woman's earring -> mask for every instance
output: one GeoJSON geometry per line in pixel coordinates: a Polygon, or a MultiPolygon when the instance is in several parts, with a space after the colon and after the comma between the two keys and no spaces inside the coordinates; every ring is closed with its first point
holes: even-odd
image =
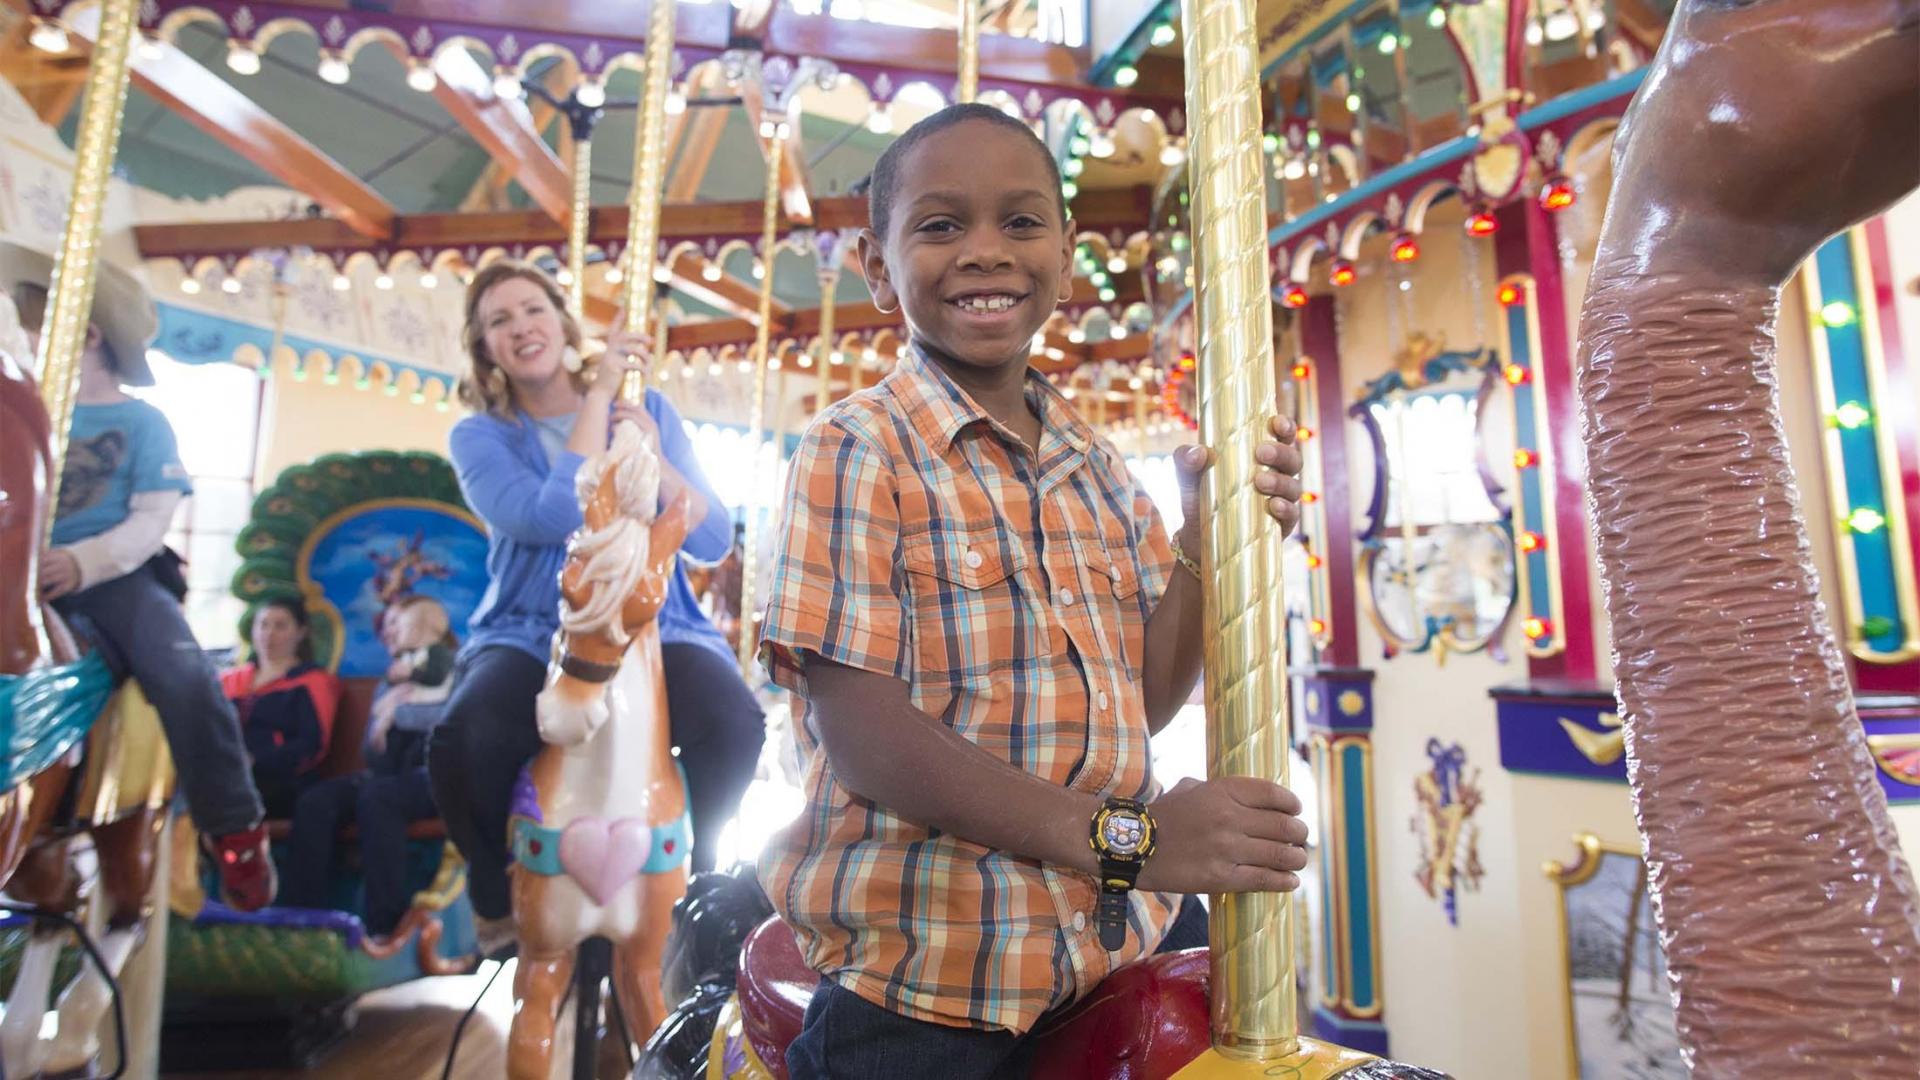
{"type": "Polygon", "coordinates": [[[583,358],[576,347],[568,345],[564,350],[561,356],[561,365],[570,373],[577,373],[583,368],[583,358]]]}

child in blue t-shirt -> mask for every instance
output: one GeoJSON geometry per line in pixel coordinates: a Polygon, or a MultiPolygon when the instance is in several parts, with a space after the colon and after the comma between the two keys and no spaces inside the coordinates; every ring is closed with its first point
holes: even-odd
{"type": "MultiPolygon", "coordinates": [[[[226,903],[244,911],[271,904],[276,886],[259,796],[253,784],[236,714],[179,607],[184,588],[176,557],[165,549],[163,539],[180,501],[193,490],[168,422],[158,410],[125,394],[120,386],[153,384],[144,353],[157,324],[151,301],[132,276],[104,262],[100,269],[49,547],[41,556],[41,595],[100,651],[116,675],[135,679],[163,723],[190,816],[211,842],[226,903]]],[[[52,259],[16,245],[0,243],[0,286],[9,290],[35,348],[45,311],[52,259]]]]}

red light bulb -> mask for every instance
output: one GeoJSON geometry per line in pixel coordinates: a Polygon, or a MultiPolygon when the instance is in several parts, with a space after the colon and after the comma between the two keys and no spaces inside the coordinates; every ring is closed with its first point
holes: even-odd
{"type": "Polygon", "coordinates": [[[1503,374],[1506,381],[1513,386],[1522,385],[1530,381],[1531,376],[1528,368],[1515,364],[1509,364],[1504,369],[1503,374]]]}
{"type": "Polygon", "coordinates": [[[1546,210],[1556,212],[1573,206],[1577,198],[1572,184],[1563,174],[1550,179],[1542,188],[1539,197],[1541,206],[1546,210]]]}
{"type": "Polygon", "coordinates": [[[1283,303],[1288,307],[1298,309],[1307,306],[1309,299],[1307,292],[1301,285],[1295,283],[1288,285],[1283,294],[1283,303]]]}
{"type": "Polygon", "coordinates": [[[1497,297],[1500,304],[1509,307],[1518,304],[1522,298],[1522,291],[1518,284],[1512,283],[1506,283],[1499,286],[1497,297]]]}
{"type": "Polygon", "coordinates": [[[1342,260],[1333,263],[1329,276],[1329,281],[1333,286],[1340,287],[1351,285],[1357,278],[1357,272],[1351,263],[1342,260]]]}
{"type": "Polygon", "coordinates": [[[1420,251],[1417,240],[1411,234],[1401,234],[1393,243],[1391,250],[1391,257],[1393,261],[1404,263],[1412,262],[1419,257],[1420,251]]]}
{"type": "Polygon", "coordinates": [[[1536,617],[1531,617],[1523,620],[1522,627],[1524,635],[1530,640],[1537,641],[1550,635],[1552,631],[1552,624],[1547,620],[1536,617]]]}
{"type": "Polygon", "coordinates": [[[1490,210],[1481,209],[1468,217],[1465,222],[1465,229],[1469,235],[1480,237],[1493,235],[1498,229],[1498,220],[1490,210]]]}
{"type": "Polygon", "coordinates": [[[1528,531],[1523,531],[1516,536],[1516,545],[1522,553],[1533,553],[1544,550],[1546,546],[1545,538],[1536,532],[1528,531]]]}

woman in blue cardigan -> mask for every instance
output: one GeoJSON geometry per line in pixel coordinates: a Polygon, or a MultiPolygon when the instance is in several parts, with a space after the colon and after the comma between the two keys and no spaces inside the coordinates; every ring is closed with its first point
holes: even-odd
{"type": "MultiPolygon", "coordinates": [[[[467,501],[489,530],[489,587],[472,617],[443,724],[431,736],[428,760],[434,795],[450,836],[468,860],[470,894],[486,952],[511,940],[506,827],[512,790],[519,771],[541,747],[534,714],[559,616],[559,581],[568,540],[582,522],[573,484],[585,457],[605,450],[613,424],[631,419],[652,436],[662,452],[661,504],[687,490],[694,523],[682,551],[700,561],[718,561],[728,553],[731,517],[702,473],[678,413],[664,397],[649,388],[642,406],[617,400],[624,374],[647,371],[646,343],[639,335],[616,331],[589,378],[580,373],[581,334],[554,280],[523,262],[499,261],[479,270],[467,291],[464,342],[472,366],[458,393],[473,412],[452,429],[451,456],[467,501]]],[[[716,841],[752,778],[764,736],[764,719],[724,638],[702,613],[682,571],[677,566],[668,598],[658,617],[672,736],[686,775],[694,833],[693,870],[712,869],[716,841]]]]}

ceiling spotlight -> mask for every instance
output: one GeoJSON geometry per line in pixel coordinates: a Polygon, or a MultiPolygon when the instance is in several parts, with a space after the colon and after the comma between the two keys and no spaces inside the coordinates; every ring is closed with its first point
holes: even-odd
{"type": "Polygon", "coordinates": [[[654,267],[653,274],[654,280],[658,283],[664,284],[672,281],[672,273],[669,267],[663,264],[659,264],[654,267]]]}
{"type": "Polygon", "coordinates": [[[261,70],[261,56],[255,47],[245,41],[233,40],[229,44],[226,60],[227,66],[237,74],[248,76],[256,74],[261,70]]]}
{"type": "Polygon", "coordinates": [[[1116,86],[1122,88],[1129,88],[1136,84],[1139,77],[1139,70],[1132,65],[1122,65],[1113,72],[1113,81],[1116,86]]]}
{"type": "Polygon", "coordinates": [[[683,90],[676,87],[669,90],[664,103],[664,111],[666,115],[677,115],[685,112],[689,103],[683,90]]]}
{"type": "Polygon", "coordinates": [[[1170,22],[1159,22],[1152,27],[1149,37],[1150,45],[1157,47],[1162,47],[1172,44],[1176,38],[1176,30],[1170,22]]]}
{"type": "Polygon", "coordinates": [[[519,100],[524,92],[519,74],[508,67],[496,69],[492,85],[494,95],[501,100],[519,100]]]}
{"type": "Polygon", "coordinates": [[[1178,167],[1186,161],[1186,152],[1184,146],[1178,142],[1168,142],[1162,149],[1160,155],[1161,164],[1168,167],[1178,167]]]}
{"type": "Polygon", "coordinates": [[[393,288],[394,282],[391,276],[385,273],[382,273],[376,277],[374,284],[376,288],[383,290],[389,290],[393,288]]]}
{"type": "Polygon", "coordinates": [[[580,83],[576,88],[574,96],[578,104],[588,109],[598,109],[604,106],[606,101],[605,83],[599,79],[589,79],[580,83]]]}
{"type": "Polygon", "coordinates": [[[418,284],[422,289],[431,290],[436,289],[439,283],[437,275],[431,271],[426,271],[421,274],[418,280],[418,284]]]}
{"type": "Polygon", "coordinates": [[[189,276],[182,279],[180,286],[182,292],[190,295],[199,294],[202,290],[202,285],[200,281],[193,277],[189,276]]]}
{"type": "Polygon", "coordinates": [[[350,66],[342,55],[332,50],[323,50],[318,64],[317,73],[322,80],[333,85],[342,85],[348,82],[351,76],[350,66]]]}
{"type": "Polygon", "coordinates": [[[222,291],[230,295],[238,295],[242,290],[242,283],[236,278],[230,276],[223,279],[221,286],[222,291]]]}
{"type": "Polygon", "coordinates": [[[438,81],[431,66],[423,61],[415,60],[409,67],[406,77],[407,86],[422,93],[430,93],[436,88],[438,81]]]}
{"type": "Polygon", "coordinates": [[[1303,159],[1295,157],[1289,159],[1284,165],[1282,171],[1283,178],[1289,180],[1299,180],[1307,176],[1307,165],[1303,159]]]}
{"type": "Polygon", "coordinates": [[[605,280],[608,284],[618,284],[624,279],[624,274],[618,266],[608,268],[604,276],[605,280]]]}
{"type": "Polygon", "coordinates": [[[332,280],[332,287],[334,291],[347,291],[351,286],[351,282],[347,275],[336,273],[332,280]]]}
{"type": "Polygon", "coordinates": [[[1111,133],[1104,130],[1094,132],[1089,141],[1089,154],[1096,159],[1104,159],[1110,157],[1115,153],[1117,148],[1111,133]]]}
{"type": "Polygon", "coordinates": [[[716,262],[708,260],[702,267],[700,272],[703,279],[709,282],[718,282],[723,275],[722,267],[716,262]]]}
{"type": "Polygon", "coordinates": [[[1116,253],[1109,258],[1106,265],[1109,272],[1114,273],[1124,273],[1128,267],[1127,258],[1122,254],[1116,253]]]}
{"type": "Polygon", "coordinates": [[[893,131],[893,121],[889,104],[883,103],[876,103],[871,107],[866,126],[868,130],[876,134],[887,134],[893,131]]]}
{"type": "Polygon", "coordinates": [[[36,48],[49,53],[63,54],[71,48],[70,38],[63,27],[52,21],[35,17],[29,41],[36,48]]]}
{"type": "Polygon", "coordinates": [[[157,61],[165,56],[165,46],[160,40],[149,35],[141,34],[137,47],[138,54],[141,59],[149,61],[157,61]]]}

